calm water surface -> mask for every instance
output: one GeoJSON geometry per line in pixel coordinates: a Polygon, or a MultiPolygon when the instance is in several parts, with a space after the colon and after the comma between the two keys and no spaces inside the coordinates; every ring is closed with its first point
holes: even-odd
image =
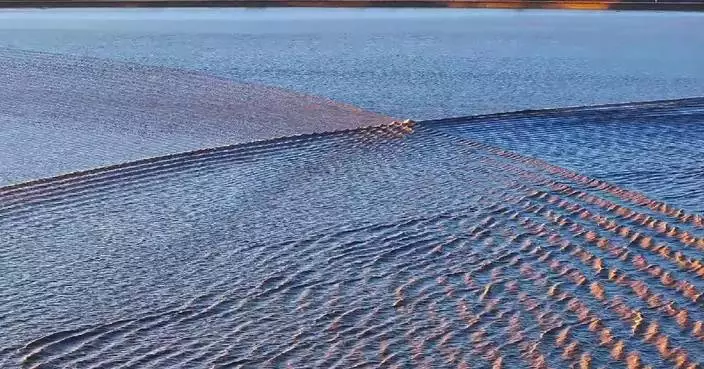
{"type": "Polygon", "coordinates": [[[263,83],[328,97],[394,116],[421,118],[435,118],[531,108],[674,98],[704,95],[704,14],[643,12],[606,12],[451,10],[215,9],[140,10],[53,10],[0,12],[0,46],[133,61],[146,64],[201,70],[237,80],[263,83]]]}

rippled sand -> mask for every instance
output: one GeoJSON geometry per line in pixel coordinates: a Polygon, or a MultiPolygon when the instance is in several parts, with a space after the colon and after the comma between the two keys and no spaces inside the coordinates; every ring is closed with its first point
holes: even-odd
{"type": "MultiPolygon", "coordinates": [[[[551,113],[526,113],[401,124],[255,142],[134,162],[83,173],[0,188],[0,257],[3,273],[0,283],[0,364],[9,367],[20,361],[24,367],[339,367],[516,368],[663,367],[694,368],[704,355],[703,277],[704,219],[701,214],[667,204],[650,195],[580,173],[580,161],[568,169],[538,158],[495,145],[496,135],[511,135],[512,130],[469,138],[468,132],[481,132],[483,123],[499,127],[506,118],[530,122],[551,113]]],[[[701,123],[702,99],[669,103],[560,111],[560,119],[598,117],[607,121],[626,114],[625,126],[663,121],[663,132],[701,123]]],[[[623,136],[629,129],[582,135],[585,148],[608,136],[630,143],[635,154],[648,155],[650,142],[623,136]]],[[[573,127],[540,132],[552,147],[564,147],[573,127]]],[[[697,135],[681,135],[682,146],[702,155],[697,135]]],[[[690,201],[702,201],[701,192],[690,192],[690,201]]]]}

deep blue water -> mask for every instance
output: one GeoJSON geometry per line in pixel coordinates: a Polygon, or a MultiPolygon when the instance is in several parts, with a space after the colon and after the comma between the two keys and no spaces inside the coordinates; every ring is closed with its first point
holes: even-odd
{"type": "Polygon", "coordinates": [[[252,81],[328,97],[378,112],[400,117],[435,118],[522,109],[675,98],[704,95],[704,14],[692,13],[558,11],[435,10],[245,9],[191,9],[141,10],[53,10],[0,12],[0,46],[133,61],[146,64],[201,70],[240,81],[252,81]]]}

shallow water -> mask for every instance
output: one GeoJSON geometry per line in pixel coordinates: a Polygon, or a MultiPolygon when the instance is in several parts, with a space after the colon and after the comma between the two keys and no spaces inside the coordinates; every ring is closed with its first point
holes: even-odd
{"type": "MultiPolygon", "coordinates": [[[[357,365],[409,367],[565,367],[578,363],[624,367],[689,365],[704,356],[701,300],[704,240],[704,218],[616,186],[466,137],[477,123],[470,119],[365,129],[248,144],[126,165],[108,170],[0,190],[3,277],[0,281],[0,350],[7,366],[20,359],[25,367],[353,367],[357,365]]],[[[700,100],[661,107],[671,113],[698,114],[704,106],[700,100]]],[[[642,123],[655,119],[643,108],[642,123]]],[[[563,134],[553,130],[557,142],[563,134]]]]}
{"type": "Polygon", "coordinates": [[[392,116],[425,119],[524,109],[704,96],[704,13],[553,11],[444,10],[322,9],[186,9],[154,10],[134,9],[130,10],[53,10],[0,12],[0,46],[131,61],[144,64],[195,69],[241,81],[256,82],[323,96],[392,116]]]}

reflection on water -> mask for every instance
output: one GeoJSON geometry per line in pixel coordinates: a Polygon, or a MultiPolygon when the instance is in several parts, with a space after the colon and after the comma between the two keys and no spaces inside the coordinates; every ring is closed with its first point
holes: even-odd
{"type": "MultiPolygon", "coordinates": [[[[0,189],[0,225],[3,277],[0,281],[0,356],[6,365],[20,360],[27,367],[350,367],[547,368],[616,366],[634,368],[674,366],[691,369],[704,355],[704,312],[701,308],[704,238],[704,217],[634,191],[522,154],[531,150],[516,143],[514,152],[495,146],[496,142],[521,142],[472,118],[437,122],[422,122],[258,142],[132,163],[93,172],[0,189]]],[[[645,142],[632,137],[633,125],[662,123],[659,132],[666,138],[701,121],[702,99],[675,103],[558,113],[565,119],[632,117],[609,135],[643,155],[645,142]]],[[[569,125],[536,132],[557,147],[575,148],[563,131],[577,129],[586,150],[606,135],[589,124],[591,135],[569,125]]],[[[489,118],[491,124],[520,119],[526,124],[549,117],[529,113],[489,118]]],[[[695,144],[696,135],[681,135],[682,145],[695,144]]],[[[642,162],[668,165],[652,156],[642,162]]],[[[687,193],[701,204],[701,192],[687,193]]]]}
{"type": "Polygon", "coordinates": [[[197,149],[293,135],[391,123],[394,119],[326,99],[260,85],[242,84],[202,73],[106,60],[0,48],[0,110],[0,186],[107,165],[197,149]]]}
{"type": "Polygon", "coordinates": [[[89,10],[0,11],[0,46],[131,61],[145,64],[195,69],[241,81],[262,83],[331,98],[388,115],[424,119],[533,108],[585,105],[601,103],[704,96],[704,13],[539,11],[380,9],[252,9],[89,10]]]}
{"type": "MultiPolygon", "coordinates": [[[[399,124],[254,142],[143,160],[0,188],[0,367],[291,367],[562,368],[566,367],[693,368],[704,355],[704,313],[702,309],[704,232],[702,176],[703,99],[622,106],[519,113],[399,124]]],[[[26,179],[151,156],[292,134],[389,122],[389,118],[328,101],[273,89],[237,84],[217,76],[280,86],[331,97],[395,116],[438,117],[530,107],[702,95],[702,14],[369,10],[202,10],[92,10],[0,12],[0,41],[4,87],[0,116],[4,181],[19,172],[26,179]]]]}
{"type": "MultiPolygon", "coordinates": [[[[620,106],[610,108],[562,110],[529,114],[503,114],[459,120],[468,123],[461,127],[450,126],[451,133],[468,139],[477,140],[544,160],[560,166],[646,193],[660,200],[704,214],[704,162],[701,157],[704,144],[704,110],[698,108],[701,98],[687,101],[674,101],[670,103],[636,104],[631,108],[620,106]],[[683,112],[682,105],[687,107],[683,112]]],[[[453,119],[438,121],[439,126],[452,124],[453,119]]]]}

